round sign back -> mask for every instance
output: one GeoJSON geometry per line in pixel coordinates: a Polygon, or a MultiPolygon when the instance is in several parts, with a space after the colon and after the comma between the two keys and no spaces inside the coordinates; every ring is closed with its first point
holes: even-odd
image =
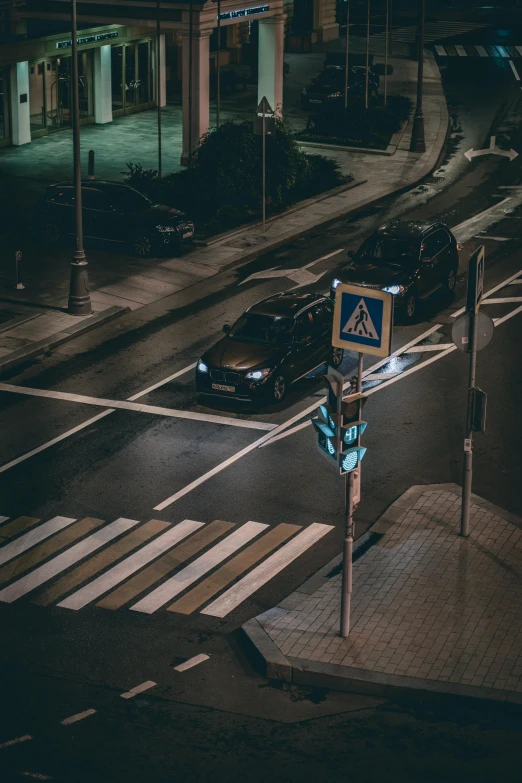
{"type": "MultiPolygon", "coordinates": [[[[469,332],[470,328],[470,313],[465,313],[456,319],[452,327],[452,339],[457,348],[464,352],[470,352],[469,332]]],[[[494,333],[494,323],[490,316],[480,311],[477,316],[477,339],[476,350],[480,351],[490,343],[494,333]]]]}

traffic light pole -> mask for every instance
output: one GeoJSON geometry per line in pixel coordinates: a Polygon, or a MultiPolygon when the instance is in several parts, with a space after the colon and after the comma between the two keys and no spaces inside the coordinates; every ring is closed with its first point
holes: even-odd
{"type": "MultiPolygon", "coordinates": [[[[348,637],[350,629],[353,559],[354,526],[353,517],[354,477],[354,471],[350,471],[345,477],[345,501],[344,524],[343,559],[341,598],[341,610],[340,635],[343,639],[348,637]]],[[[358,353],[357,393],[362,393],[363,353],[358,353]]],[[[362,398],[358,400],[359,410],[358,420],[362,419],[362,398]]],[[[357,444],[360,445],[360,432],[357,439],[357,444]]]]}
{"type": "Polygon", "coordinates": [[[472,477],[472,464],[473,452],[472,454],[473,432],[472,420],[473,412],[473,395],[475,384],[477,347],[477,337],[478,317],[474,310],[470,310],[470,320],[469,331],[470,353],[467,410],[466,431],[464,445],[464,463],[461,512],[461,522],[460,535],[463,537],[469,537],[469,522],[471,497],[472,477]]]}

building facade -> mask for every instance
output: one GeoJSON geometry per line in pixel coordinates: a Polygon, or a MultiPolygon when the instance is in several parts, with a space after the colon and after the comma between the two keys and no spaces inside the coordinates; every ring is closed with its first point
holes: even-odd
{"type": "MultiPolygon", "coordinates": [[[[159,4],[146,0],[124,3],[108,0],[77,0],[80,123],[107,123],[120,116],[166,104],[168,95],[180,96],[183,124],[183,149],[181,162],[186,164],[209,127],[209,105],[219,49],[220,66],[247,65],[257,76],[258,98],[265,96],[276,111],[282,113],[283,59],[286,33],[297,30],[319,42],[337,37],[336,0],[273,0],[265,4],[255,0],[160,0],[159,4]],[[156,36],[159,7],[160,37],[156,36]]],[[[0,0],[0,146],[28,144],[37,137],[70,128],[72,112],[70,0],[0,0]]]]}

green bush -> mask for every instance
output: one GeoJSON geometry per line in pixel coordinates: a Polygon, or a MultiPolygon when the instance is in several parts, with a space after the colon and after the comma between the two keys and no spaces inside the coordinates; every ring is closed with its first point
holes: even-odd
{"type": "MultiPolygon", "coordinates": [[[[155,170],[144,170],[140,164],[128,163],[125,182],[149,196],[152,200],[182,209],[193,218],[204,233],[219,231],[248,222],[259,216],[262,205],[262,137],[255,135],[251,121],[226,121],[204,136],[193,158],[191,168],[159,179],[155,170]]],[[[348,179],[341,176],[337,162],[318,155],[308,155],[301,151],[292,131],[283,120],[276,119],[274,135],[266,136],[266,201],[268,213],[275,213],[296,202],[337,186],[348,179]]]]}

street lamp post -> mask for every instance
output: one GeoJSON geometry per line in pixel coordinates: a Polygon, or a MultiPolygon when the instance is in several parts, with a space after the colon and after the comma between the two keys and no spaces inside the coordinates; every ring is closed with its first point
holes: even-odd
{"type": "Polygon", "coordinates": [[[71,0],[72,54],[72,117],[73,139],[74,183],[75,217],[76,249],[71,266],[70,284],[68,306],[68,314],[81,316],[93,313],[89,294],[88,267],[83,245],[82,206],[80,144],[79,103],[77,29],[76,0],[71,0]]]}
{"type": "Polygon", "coordinates": [[[346,37],[345,60],[345,94],[344,99],[345,111],[347,110],[348,104],[348,93],[349,61],[349,28],[350,6],[350,0],[347,0],[346,11],[346,37]]]}
{"type": "Polygon", "coordinates": [[[217,59],[216,82],[217,87],[216,104],[216,125],[218,129],[220,126],[220,62],[221,40],[221,0],[218,0],[218,8],[217,31],[217,59]]]}
{"type": "Polygon", "coordinates": [[[158,149],[158,176],[162,177],[162,132],[161,99],[161,45],[160,47],[161,35],[160,4],[160,0],[157,0],[156,7],[156,87],[157,109],[157,127],[158,149]]]}
{"type": "Polygon", "coordinates": [[[418,44],[418,65],[416,106],[413,121],[412,134],[410,146],[410,151],[422,153],[425,152],[424,117],[422,108],[423,88],[423,64],[425,0],[419,0],[418,44]]]}

